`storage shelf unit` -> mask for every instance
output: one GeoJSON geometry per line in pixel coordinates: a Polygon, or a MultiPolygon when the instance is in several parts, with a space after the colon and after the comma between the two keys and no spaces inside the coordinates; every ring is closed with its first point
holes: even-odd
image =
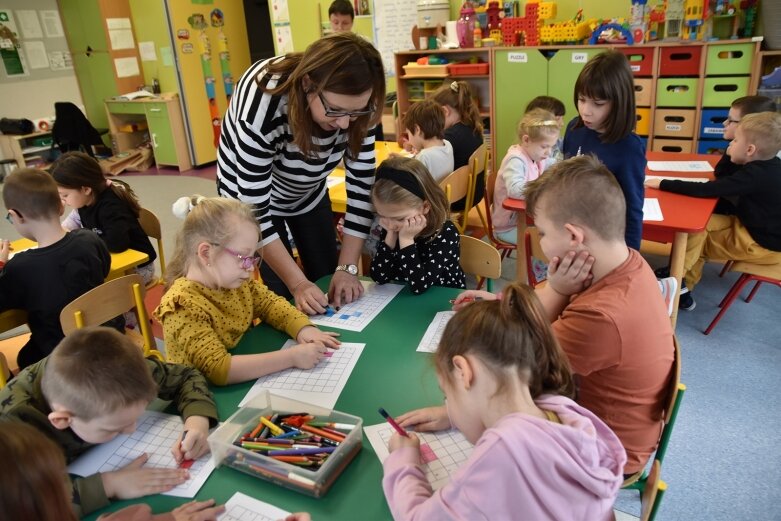
{"type": "Polygon", "coordinates": [[[0,147],[3,157],[15,160],[19,168],[35,165],[36,166],[42,166],[47,162],[46,155],[41,153],[50,151],[52,147],[52,135],[50,131],[20,135],[0,134],[0,147]]]}

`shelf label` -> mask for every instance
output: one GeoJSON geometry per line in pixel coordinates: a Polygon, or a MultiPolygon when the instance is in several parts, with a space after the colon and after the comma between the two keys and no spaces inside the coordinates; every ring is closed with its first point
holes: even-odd
{"type": "Polygon", "coordinates": [[[579,52],[574,52],[572,55],[572,63],[586,63],[588,60],[588,55],[587,53],[579,52]]]}
{"type": "Polygon", "coordinates": [[[528,54],[525,52],[509,52],[508,55],[508,63],[528,63],[528,54]]]}
{"type": "Polygon", "coordinates": [[[724,129],[723,128],[711,127],[706,127],[703,129],[703,133],[708,134],[712,134],[723,135],[724,131],[724,129]]]}
{"type": "Polygon", "coordinates": [[[673,131],[678,132],[682,130],[682,126],[678,124],[666,124],[664,128],[668,131],[673,131]]]}
{"type": "Polygon", "coordinates": [[[641,66],[639,65],[630,65],[632,72],[639,72],[641,68],[641,66]]]}

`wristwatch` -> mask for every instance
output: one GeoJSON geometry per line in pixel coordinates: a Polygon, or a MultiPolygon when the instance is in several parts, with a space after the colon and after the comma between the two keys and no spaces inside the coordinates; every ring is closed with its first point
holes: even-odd
{"type": "Polygon", "coordinates": [[[352,275],[357,275],[358,273],[358,267],[354,264],[346,264],[342,265],[337,265],[335,272],[344,271],[352,275]]]}

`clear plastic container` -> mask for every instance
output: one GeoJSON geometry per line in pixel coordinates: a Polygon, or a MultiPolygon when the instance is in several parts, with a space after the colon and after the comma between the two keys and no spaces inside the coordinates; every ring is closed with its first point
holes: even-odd
{"type": "Polygon", "coordinates": [[[209,436],[208,442],[217,466],[226,465],[250,475],[276,483],[290,489],[315,497],[322,497],[345,468],[362,448],[362,418],[355,416],[272,394],[264,391],[238,410],[209,436]],[[344,440],[319,468],[314,470],[283,462],[243,448],[233,443],[245,433],[251,431],[258,423],[260,416],[267,416],[274,413],[307,413],[316,416],[319,421],[325,421],[350,424],[355,426],[346,436],[344,440]]]}

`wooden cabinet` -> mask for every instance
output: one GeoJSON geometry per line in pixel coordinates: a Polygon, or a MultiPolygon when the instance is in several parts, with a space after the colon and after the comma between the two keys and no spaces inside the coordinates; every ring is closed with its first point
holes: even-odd
{"type": "Polygon", "coordinates": [[[0,134],[0,150],[6,159],[12,159],[16,161],[17,167],[22,168],[28,166],[42,166],[48,162],[47,158],[48,154],[52,147],[52,137],[51,132],[34,132],[34,133],[23,135],[0,134]]]}

